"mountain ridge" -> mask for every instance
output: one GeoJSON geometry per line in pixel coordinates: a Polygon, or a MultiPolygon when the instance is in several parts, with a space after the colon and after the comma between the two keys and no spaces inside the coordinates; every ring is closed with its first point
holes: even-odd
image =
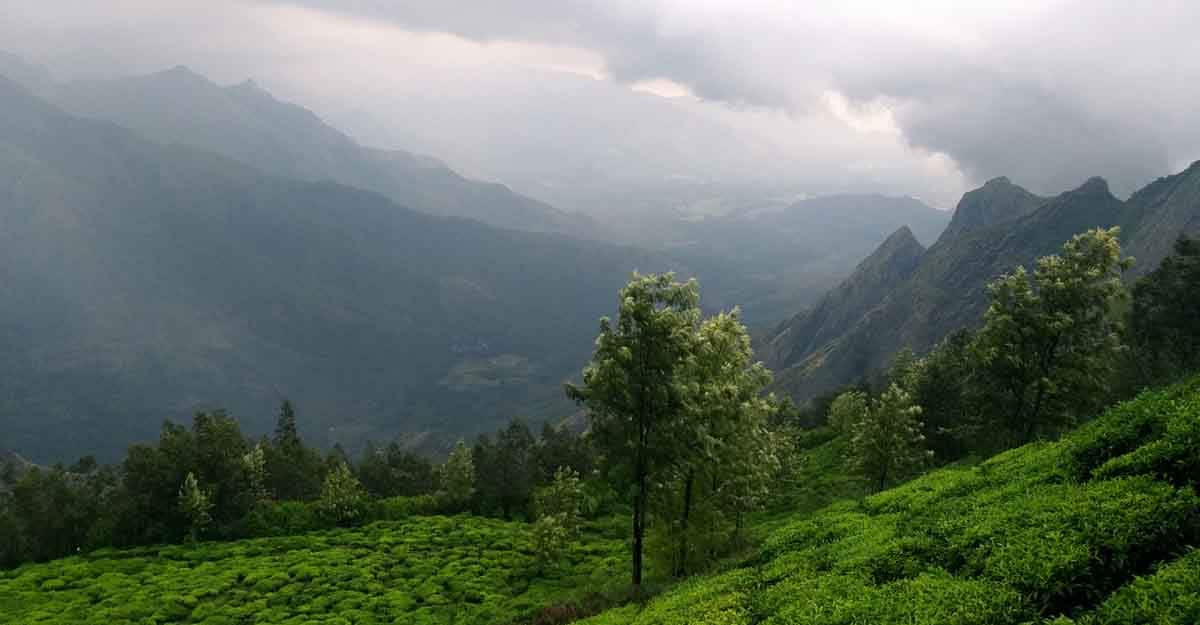
{"type": "Polygon", "coordinates": [[[589,353],[596,318],[612,307],[614,295],[633,269],[670,270],[668,260],[637,249],[549,234],[495,228],[474,220],[431,216],[399,206],[380,194],[328,182],[307,182],[265,174],[238,161],[185,146],[156,144],[114,123],[74,117],[0,77],[0,255],[0,277],[17,296],[0,305],[0,440],[37,463],[92,452],[102,459],[114,458],[129,443],[153,438],[163,417],[181,421],[194,411],[223,405],[255,432],[268,431],[277,402],[287,396],[298,405],[304,429],[318,445],[346,444],[351,450],[365,439],[387,440],[402,432],[436,432],[435,445],[491,428],[519,413],[533,419],[556,418],[572,409],[561,393],[561,380],[577,372],[589,353]],[[464,367],[473,372],[465,383],[439,383],[464,367]]]}
{"type": "MultiPolygon", "coordinates": [[[[955,329],[975,327],[987,304],[985,285],[989,281],[1021,264],[1030,268],[1038,257],[1056,253],[1063,242],[1078,233],[1093,227],[1125,226],[1122,237],[1128,254],[1140,252],[1151,259],[1138,269],[1149,272],[1167,252],[1178,233],[1200,225],[1200,167],[1195,166],[1157,183],[1159,190],[1157,205],[1136,193],[1125,203],[1113,196],[1103,178],[1093,178],[1053,198],[1038,198],[1001,177],[965,195],[958,208],[966,211],[921,257],[906,278],[873,294],[875,307],[850,306],[824,311],[822,315],[853,319],[840,334],[821,333],[804,322],[811,317],[799,316],[760,341],[760,355],[777,366],[776,390],[803,401],[884,369],[894,354],[905,346],[922,353],[955,329]]],[[[860,283],[871,279],[859,276],[860,283]]]]}
{"type": "Polygon", "coordinates": [[[276,98],[251,79],[229,86],[221,86],[182,64],[168,69],[144,75],[107,80],[89,80],[54,83],[47,78],[26,87],[74,115],[116,122],[156,142],[189,145],[237,160],[268,173],[310,181],[328,180],[381,193],[393,200],[428,214],[472,218],[494,226],[538,232],[551,232],[598,239],[600,227],[585,216],[566,213],[537,200],[517,194],[504,185],[468,180],[436,158],[406,152],[365,147],[327,123],[308,108],[276,98]]]}

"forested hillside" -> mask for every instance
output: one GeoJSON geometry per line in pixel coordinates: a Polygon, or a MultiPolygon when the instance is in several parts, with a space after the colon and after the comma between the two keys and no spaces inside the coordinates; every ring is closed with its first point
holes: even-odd
{"type": "Polygon", "coordinates": [[[8,81],[0,80],[0,272],[11,294],[0,306],[0,436],[4,445],[36,461],[67,459],[90,453],[110,460],[132,441],[151,439],[164,418],[182,419],[198,408],[224,406],[245,421],[250,431],[266,431],[280,397],[289,397],[305,408],[302,417],[321,445],[390,439],[403,432],[476,432],[489,430],[511,417],[558,418],[571,411],[559,385],[586,357],[593,318],[611,307],[616,287],[636,268],[664,267],[665,261],[634,249],[488,227],[477,222],[430,217],[402,207],[379,195],[326,182],[309,183],[265,175],[240,163],[191,149],[153,144],[113,124],[70,117],[8,81]]]}

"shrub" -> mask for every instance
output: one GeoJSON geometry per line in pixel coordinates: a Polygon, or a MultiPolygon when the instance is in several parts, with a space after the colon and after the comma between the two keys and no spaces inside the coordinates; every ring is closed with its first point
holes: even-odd
{"type": "Polygon", "coordinates": [[[287,536],[312,531],[326,527],[311,504],[295,501],[284,502],[262,502],[256,505],[244,522],[245,533],[251,537],[287,536]]]}
{"type": "Polygon", "coordinates": [[[1099,607],[1094,614],[1085,617],[1083,623],[1099,625],[1110,623],[1118,623],[1132,625],[1192,625],[1200,622],[1200,550],[1195,550],[1159,569],[1154,574],[1139,578],[1116,592],[1099,607]]]}

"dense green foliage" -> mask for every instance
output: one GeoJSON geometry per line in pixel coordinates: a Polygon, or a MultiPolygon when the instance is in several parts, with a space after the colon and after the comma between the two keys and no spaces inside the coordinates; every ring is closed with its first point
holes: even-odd
{"type": "Polygon", "coordinates": [[[1200,291],[1200,239],[1181,237],[1176,243],[1172,254],[1163,260],[1162,264],[1134,286],[1130,327],[1135,349],[1134,358],[1142,379],[1154,380],[1171,377],[1200,367],[1200,291]]]}
{"type": "Polygon", "coordinates": [[[437,516],[287,537],[101,552],[0,572],[0,621],[25,624],[122,623],[321,623],[492,624],[532,618],[546,606],[610,590],[627,568],[627,556],[618,530],[600,525],[584,525],[581,540],[566,545],[552,568],[540,569],[526,525],[467,516],[443,517],[437,516]]]}
{"type": "Polygon", "coordinates": [[[753,363],[749,336],[736,311],[702,320],[696,282],[678,283],[671,274],[641,276],[636,273],[620,294],[616,323],[602,317],[594,357],[583,372],[583,385],[567,385],[567,393],[589,411],[590,429],[605,472],[619,492],[628,491],[632,507],[632,586],[640,593],[647,528],[652,527],[661,536],[674,574],[684,576],[695,560],[708,560],[737,539],[743,514],[760,506],[766,495],[766,486],[779,467],[766,421],[775,410],[773,398],[762,396],[771,374],[759,363],[753,363]]]}
{"type": "MultiPolygon", "coordinates": [[[[337,446],[324,458],[301,439],[292,402],[282,401],[274,437],[253,442],[242,434],[238,421],[222,411],[196,414],[191,429],[165,422],[158,444],[133,446],[122,464],[102,467],[88,456],[71,467],[33,467],[18,475],[14,464],[0,461],[0,568],[103,548],[201,539],[275,536],[432,514],[471,511],[482,514],[498,514],[491,475],[507,457],[490,457],[478,472],[472,458],[481,455],[486,436],[473,449],[461,442],[441,466],[390,443],[383,451],[370,446],[367,454],[355,464],[337,446]]],[[[520,491],[512,491],[511,511],[522,517],[529,513],[535,489],[552,483],[559,471],[592,466],[590,441],[559,428],[545,427],[542,440],[533,438],[520,420],[515,420],[499,434],[521,440],[530,470],[520,491]],[[557,461],[566,462],[548,473],[540,468],[557,461]]],[[[592,496],[585,510],[594,517],[602,502],[592,496]]]]}
{"type": "Polygon", "coordinates": [[[947,467],[861,500],[837,503],[812,514],[801,513],[775,527],[757,554],[727,572],[695,578],[642,606],[630,605],[583,622],[593,625],[607,624],[764,623],[865,625],[902,623],[1007,624],[1059,618],[1058,623],[1192,623],[1200,612],[1200,587],[1195,546],[1200,540],[1200,475],[1195,465],[1177,460],[1200,458],[1200,376],[1185,384],[1147,393],[1116,407],[1057,442],[1029,444],[973,466],[947,467]]]}
{"type": "Polygon", "coordinates": [[[1125,294],[1120,275],[1132,262],[1121,257],[1118,227],[1107,230],[1096,229],[1074,236],[1064,244],[1062,254],[1039,257],[1032,281],[1022,267],[989,283],[990,305],[972,347],[981,373],[975,380],[985,397],[979,406],[988,421],[999,426],[997,431],[1021,442],[1040,432],[1051,432],[1074,423],[1103,405],[1121,349],[1122,319],[1116,311],[1125,294]]]}

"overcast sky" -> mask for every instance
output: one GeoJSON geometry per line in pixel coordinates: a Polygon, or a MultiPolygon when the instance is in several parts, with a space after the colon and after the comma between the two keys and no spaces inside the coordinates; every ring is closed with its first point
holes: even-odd
{"type": "Polygon", "coordinates": [[[289,2],[242,0],[0,0],[0,46],[49,67],[61,79],[144,73],[184,64],[223,83],[253,78],[276,94],[303,103],[368,143],[431,152],[474,175],[505,180],[525,189],[587,179],[611,181],[677,177],[716,181],[786,183],[811,192],[874,190],[920,197],[950,207],[963,190],[1001,174],[1039,193],[1059,192],[1100,174],[1121,194],[1200,158],[1200,2],[923,2],[808,2],[777,0],[296,0],[289,2]]]}

